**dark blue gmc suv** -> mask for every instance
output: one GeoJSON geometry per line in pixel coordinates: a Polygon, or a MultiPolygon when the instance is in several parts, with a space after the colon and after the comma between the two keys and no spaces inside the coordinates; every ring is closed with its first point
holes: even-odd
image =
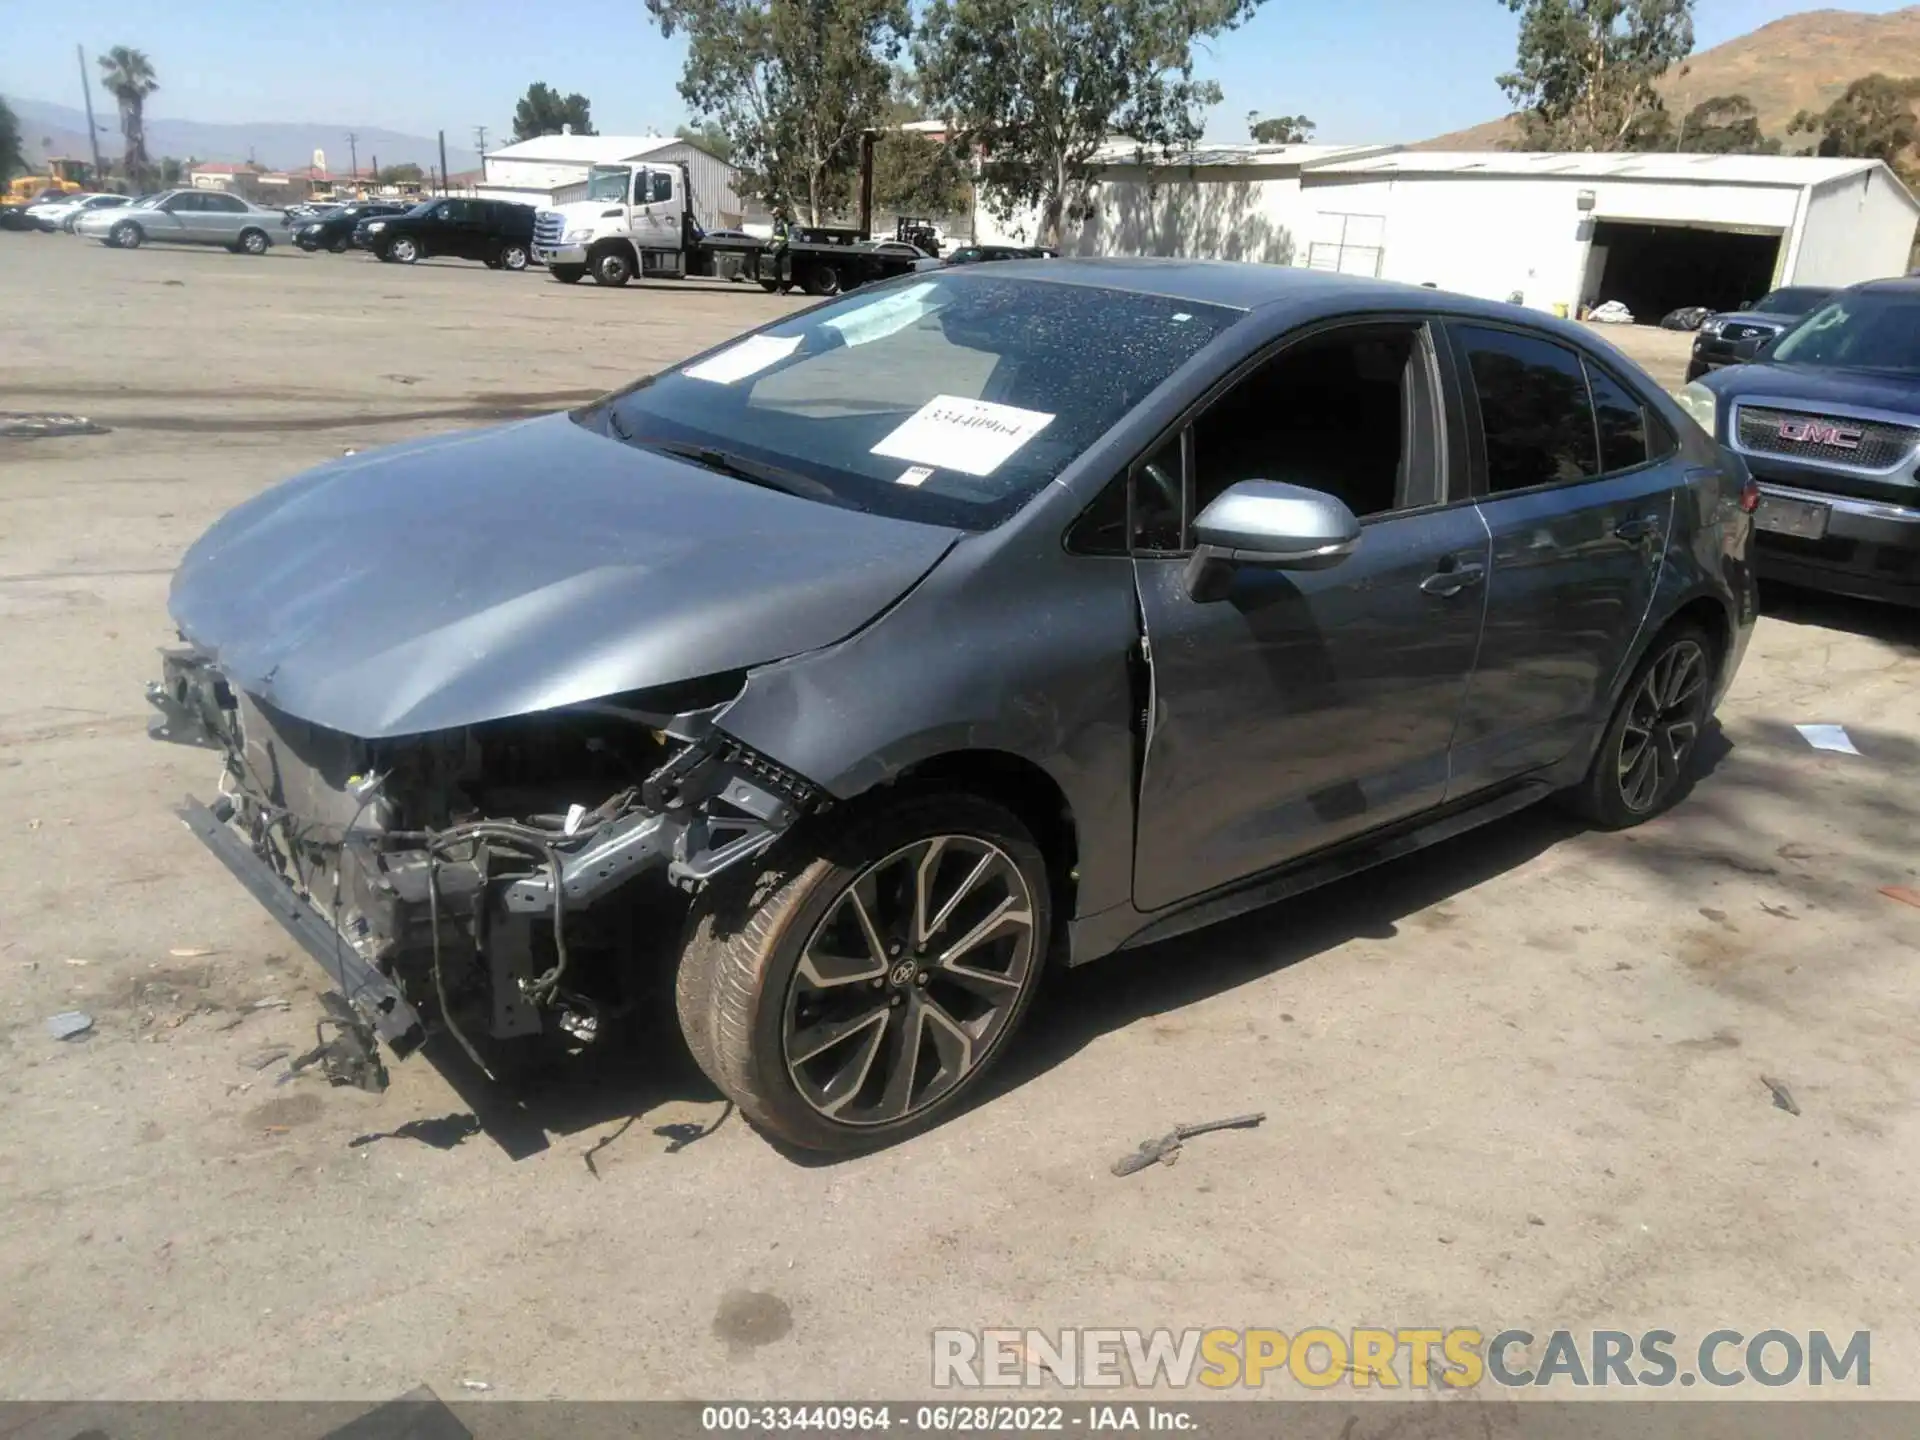
{"type": "Polygon", "coordinates": [[[1761,488],[1754,552],[1761,577],[1851,595],[1920,606],[1920,277],[1869,282],[1841,292],[1761,350],[1752,363],[1716,370],[1687,386],[1681,402],[1710,433],[1741,455],[1761,488]]]}

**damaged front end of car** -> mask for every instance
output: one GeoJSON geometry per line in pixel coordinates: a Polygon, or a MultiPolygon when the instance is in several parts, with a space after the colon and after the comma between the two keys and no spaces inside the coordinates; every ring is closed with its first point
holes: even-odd
{"type": "MultiPolygon", "coordinates": [[[[230,682],[210,655],[188,647],[163,653],[163,677],[148,687],[153,738],[210,749],[222,755],[218,795],[209,805],[189,797],[175,812],[323,968],[349,1004],[363,1049],[376,1037],[402,1058],[442,1030],[486,1073],[496,1077],[542,1041],[589,1046],[645,998],[642,954],[649,940],[676,942],[689,895],[725,871],[762,853],[803,815],[827,806],[824,792],[726,735],[714,722],[745,686],[743,670],[421,735],[366,740],[293,717],[230,682]]],[[[375,1055],[354,1081],[378,1089],[385,1075],[375,1055]]]]}

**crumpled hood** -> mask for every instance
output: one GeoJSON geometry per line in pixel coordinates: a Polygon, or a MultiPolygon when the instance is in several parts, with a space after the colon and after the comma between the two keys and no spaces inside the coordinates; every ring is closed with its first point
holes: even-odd
{"type": "Polygon", "coordinates": [[[1920,414],[1920,379],[1867,371],[1775,364],[1762,362],[1718,369],[1703,377],[1701,381],[1725,399],[1747,399],[1755,396],[1920,414]]]}
{"type": "Polygon", "coordinates": [[[866,623],[921,578],[953,544],[958,532],[864,514],[777,492],[626,445],[557,415],[402,445],[334,462],[281,484],[231,510],[191,547],[172,580],[169,611],[187,640],[211,653],[231,682],[297,718],[367,739],[435,731],[751,666],[838,641],[866,623]]]}

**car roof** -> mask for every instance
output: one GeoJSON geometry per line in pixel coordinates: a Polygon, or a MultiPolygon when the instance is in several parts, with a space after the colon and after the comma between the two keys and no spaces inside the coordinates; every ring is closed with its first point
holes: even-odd
{"type": "Polygon", "coordinates": [[[1851,287],[1854,292],[1862,292],[1874,294],[1920,295],[1920,275],[1915,276],[1893,277],[1865,282],[1851,287]]]}
{"type": "MultiPolygon", "coordinates": [[[[1436,298],[1445,294],[1423,287],[1283,265],[1228,261],[1123,257],[1067,257],[1055,259],[1013,260],[996,264],[995,275],[1082,284],[1161,297],[1250,310],[1278,302],[1346,300],[1370,305],[1400,304],[1432,309],[1436,298]]],[[[1448,300],[1461,301],[1466,297],[1447,296],[1448,300]]]]}

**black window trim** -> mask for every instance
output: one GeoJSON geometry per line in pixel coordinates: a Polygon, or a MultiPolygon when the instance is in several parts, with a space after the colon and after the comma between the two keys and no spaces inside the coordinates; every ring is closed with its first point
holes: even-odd
{"type": "Polygon", "coordinates": [[[1678,439],[1648,399],[1643,386],[1630,382],[1582,345],[1554,333],[1500,319],[1451,313],[1435,318],[1445,332],[1471,460],[1468,485],[1477,500],[1488,501],[1531,495],[1630,476],[1670,460],[1680,447],[1678,439]],[[1483,420],[1461,331],[1470,328],[1500,331],[1558,346],[1573,355],[1580,364],[1594,434],[1596,465],[1605,464],[1590,371],[1597,369],[1639,403],[1648,437],[1649,458],[1636,465],[1607,470],[1575,480],[1552,480],[1523,488],[1494,492],[1489,488],[1483,420]],[[1656,428],[1665,445],[1656,455],[1654,439],[1656,428]]]}
{"type": "MultiPolygon", "coordinates": [[[[1343,314],[1311,321],[1264,344],[1231,368],[1157,431],[1122,471],[1126,488],[1126,555],[1133,558],[1182,559],[1192,556],[1195,489],[1192,427],[1209,406],[1254,372],[1289,349],[1340,330],[1404,326],[1413,327],[1426,362],[1441,498],[1431,503],[1357,517],[1363,530],[1373,523],[1442,512],[1475,502],[1465,446],[1458,443],[1462,408],[1440,328],[1448,317],[1432,311],[1382,311],[1343,314]],[[1137,473],[1176,433],[1180,435],[1183,485],[1182,548],[1175,550],[1145,550],[1134,547],[1134,492],[1137,473]]],[[[1063,530],[1062,545],[1071,553],[1093,559],[1119,552],[1075,550],[1071,536],[1085,515],[1097,505],[1104,488],[1063,530]]]]}

